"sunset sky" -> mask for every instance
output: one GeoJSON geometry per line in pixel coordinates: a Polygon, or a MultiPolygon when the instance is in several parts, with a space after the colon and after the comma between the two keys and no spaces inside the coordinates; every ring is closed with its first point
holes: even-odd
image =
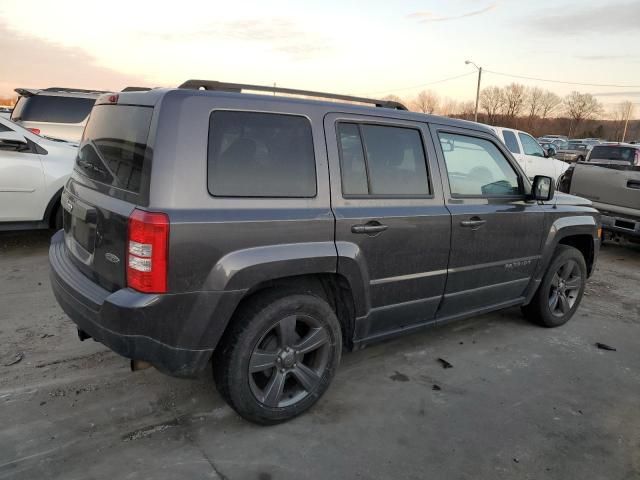
{"type": "Polygon", "coordinates": [[[549,88],[562,96],[572,90],[594,93],[605,105],[627,100],[640,103],[640,0],[624,2],[540,0],[536,2],[475,0],[349,1],[345,0],[303,1],[205,1],[169,2],[72,0],[68,1],[2,0],[0,7],[0,95],[11,93],[15,87],[62,86],[118,90],[128,85],[153,86],[174,86],[191,77],[246,83],[267,84],[372,96],[397,95],[408,98],[422,89],[432,89],[439,94],[461,100],[471,100],[475,94],[476,70],[463,62],[469,58],[486,69],[483,85],[517,82],[549,88]],[[491,72],[583,83],[626,85],[630,88],[565,85],[508,77],[491,72]],[[462,76],[452,81],[432,83],[455,76],[462,76]]]}

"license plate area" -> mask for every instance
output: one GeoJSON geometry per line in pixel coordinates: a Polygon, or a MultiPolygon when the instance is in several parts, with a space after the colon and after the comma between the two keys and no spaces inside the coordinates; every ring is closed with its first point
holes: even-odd
{"type": "Polygon", "coordinates": [[[67,247],[85,264],[91,264],[96,241],[97,214],[94,208],[65,191],[62,196],[61,200],[64,211],[64,218],[63,220],[67,247]]]}

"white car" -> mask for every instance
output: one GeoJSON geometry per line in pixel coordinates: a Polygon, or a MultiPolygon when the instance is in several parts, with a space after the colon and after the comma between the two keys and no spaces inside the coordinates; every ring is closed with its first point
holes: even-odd
{"type": "Polygon", "coordinates": [[[532,179],[537,175],[542,175],[551,177],[555,180],[569,168],[569,164],[548,156],[536,139],[527,133],[519,130],[500,127],[490,126],[507,147],[523,169],[528,177],[532,179]]]}
{"type": "Polygon", "coordinates": [[[60,206],[60,199],[63,187],[72,171],[77,153],[77,144],[47,138],[37,135],[5,118],[0,116],[0,230],[16,230],[40,228],[62,228],[62,210],[60,206]]]}
{"type": "Polygon", "coordinates": [[[45,89],[34,89],[20,88],[14,89],[20,96],[11,114],[11,120],[38,134],[73,142],[79,142],[93,106],[98,96],[106,92],[53,87],[45,89]]]}

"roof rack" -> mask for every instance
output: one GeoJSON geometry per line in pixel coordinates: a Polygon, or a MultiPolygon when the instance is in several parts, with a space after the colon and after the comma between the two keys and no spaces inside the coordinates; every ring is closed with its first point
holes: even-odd
{"type": "Polygon", "coordinates": [[[208,80],[202,80],[192,79],[184,82],[178,88],[185,89],[208,90],[240,93],[244,90],[257,91],[314,97],[334,99],[338,100],[361,103],[372,104],[378,107],[388,108],[400,110],[408,110],[406,106],[399,102],[388,100],[375,99],[322,92],[301,90],[271,86],[254,85],[230,83],[208,80]]]}

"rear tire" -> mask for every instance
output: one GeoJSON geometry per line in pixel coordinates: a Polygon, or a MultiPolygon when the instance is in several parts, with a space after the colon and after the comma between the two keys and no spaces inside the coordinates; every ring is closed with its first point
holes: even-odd
{"type": "Polygon", "coordinates": [[[573,247],[565,245],[558,245],[557,249],[538,289],[530,303],[522,308],[523,313],[527,319],[544,327],[557,327],[563,325],[572,317],[579,306],[584,293],[587,275],[587,269],[585,260],[581,252],[573,247]]]}
{"type": "Polygon", "coordinates": [[[213,369],[215,383],[222,396],[239,415],[252,422],[268,425],[287,421],[309,409],[326,391],[333,377],[340,360],[342,345],[340,324],[332,308],[323,300],[313,295],[272,291],[252,299],[237,312],[214,354],[213,369]]]}

